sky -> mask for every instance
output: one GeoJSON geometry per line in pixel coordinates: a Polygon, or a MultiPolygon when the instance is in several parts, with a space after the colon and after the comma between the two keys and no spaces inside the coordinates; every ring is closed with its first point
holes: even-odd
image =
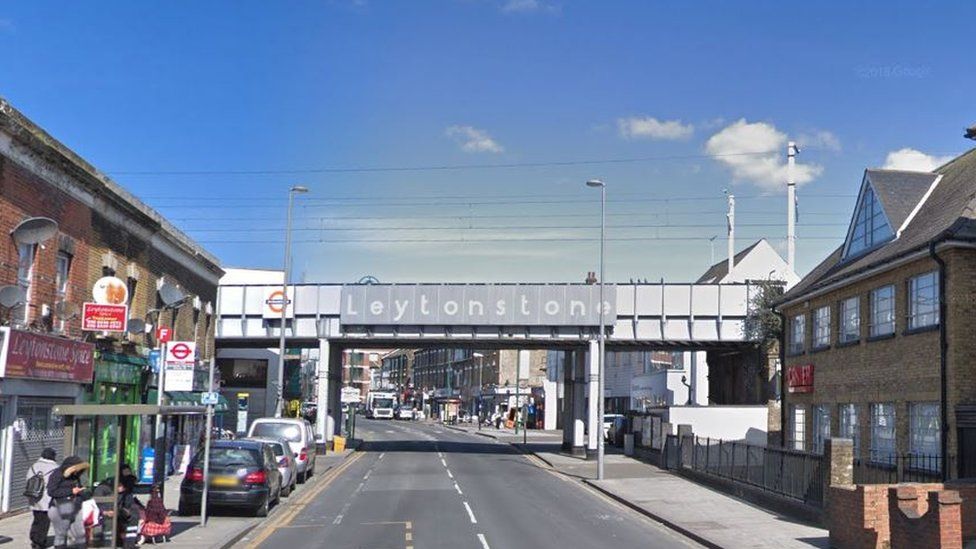
{"type": "Polygon", "coordinates": [[[843,241],[865,167],[929,170],[976,145],[961,136],[976,120],[976,68],[971,31],[976,5],[957,1],[936,9],[907,2],[870,3],[578,2],[551,0],[335,0],[311,2],[98,2],[0,2],[0,96],[177,225],[229,267],[281,268],[289,188],[303,184],[310,192],[294,196],[294,280],[350,283],[370,274],[383,282],[580,281],[599,266],[599,193],[583,184],[592,177],[605,181],[607,194],[607,280],[691,281],[726,254],[726,191],[736,196],[736,249],[764,237],[785,254],[787,140],[799,143],[797,270],[802,276],[843,241]]]}

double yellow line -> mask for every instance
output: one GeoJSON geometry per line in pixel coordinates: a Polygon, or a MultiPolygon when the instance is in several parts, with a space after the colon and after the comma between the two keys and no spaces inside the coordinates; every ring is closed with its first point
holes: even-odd
{"type": "Polygon", "coordinates": [[[276,516],[268,523],[262,526],[260,531],[247,547],[251,549],[256,548],[278,529],[290,524],[298,514],[306,507],[309,502],[323,491],[339,476],[365,454],[356,451],[352,456],[346,459],[342,464],[326,473],[317,484],[307,491],[289,502],[289,506],[280,514],[276,516]]]}

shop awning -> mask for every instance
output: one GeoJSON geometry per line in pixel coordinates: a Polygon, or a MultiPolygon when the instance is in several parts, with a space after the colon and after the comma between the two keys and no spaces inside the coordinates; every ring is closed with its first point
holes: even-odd
{"type": "MultiPolygon", "coordinates": [[[[176,407],[201,406],[201,398],[202,392],[178,391],[170,391],[165,393],[167,399],[170,406],[176,407]]],[[[224,412],[230,409],[227,399],[222,394],[218,394],[218,402],[214,409],[217,412],[224,412]]],[[[156,389],[151,389],[148,393],[148,401],[152,403],[156,403],[156,389]]]]}

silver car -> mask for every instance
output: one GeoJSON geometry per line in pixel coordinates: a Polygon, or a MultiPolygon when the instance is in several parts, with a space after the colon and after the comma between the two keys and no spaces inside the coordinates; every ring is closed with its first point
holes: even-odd
{"type": "Polygon", "coordinates": [[[258,418],[252,423],[248,433],[248,437],[275,438],[282,438],[288,442],[294,454],[297,467],[297,480],[299,484],[303,483],[314,474],[316,451],[316,444],[311,425],[303,419],[291,418],[258,418]]]}
{"type": "Polygon", "coordinates": [[[277,467],[282,476],[281,485],[281,496],[288,497],[297,486],[297,462],[289,444],[285,439],[276,437],[251,437],[244,440],[251,440],[263,443],[270,447],[277,461],[277,467]]]}

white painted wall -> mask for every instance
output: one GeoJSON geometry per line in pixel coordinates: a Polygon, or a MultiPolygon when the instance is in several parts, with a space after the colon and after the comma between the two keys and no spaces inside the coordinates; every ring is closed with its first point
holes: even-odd
{"type": "Polygon", "coordinates": [[[279,270],[250,269],[242,268],[225,268],[225,274],[220,278],[219,285],[226,285],[255,284],[282,284],[283,276],[283,271],[279,270]]]}
{"type": "Polygon", "coordinates": [[[740,283],[749,280],[764,280],[769,279],[785,281],[788,289],[799,282],[800,278],[787,263],[766,240],[762,238],[752,250],[735,265],[731,276],[727,275],[718,282],[725,283],[740,283]]]}
{"type": "MultiPolygon", "coordinates": [[[[767,439],[768,408],[764,405],[748,406],[715,406],[700,407],[672,406],[665,412],[664,419],[675,426],[685,424],[691,425],[695,436],[716,438],[728,441],[743,441],[765,447],[767,439]]],[[[674,427],[676,433],[678,427],[674,427]]]]}

